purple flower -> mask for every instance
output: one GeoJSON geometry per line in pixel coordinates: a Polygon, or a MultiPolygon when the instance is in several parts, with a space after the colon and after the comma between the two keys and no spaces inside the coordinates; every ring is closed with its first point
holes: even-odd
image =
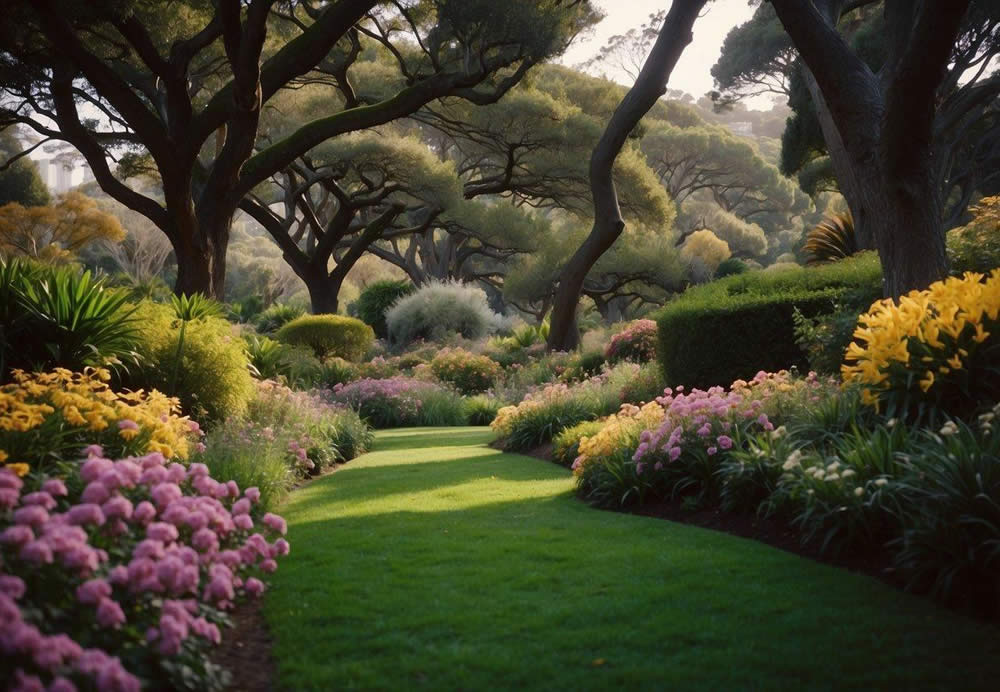
{"type": "Polygon", "coordinates": [[[69,524],[79,525],[94,524],[99,526],[105,524],[105,518],[100,506],[96,504],[88,503],[73,506],[65,515],[69,524]]]}
{"type": "Polygon", "coordinates": [[[725,435],[721,435],[717,437],[717,441],[718,445],[721,449],[726,450],[731,449],[733,445],[733,440],[729,436],[725,435]]]}

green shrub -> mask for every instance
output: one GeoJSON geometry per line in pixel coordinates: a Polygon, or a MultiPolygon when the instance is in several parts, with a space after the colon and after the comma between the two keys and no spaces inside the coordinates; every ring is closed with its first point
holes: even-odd
{"type": "Polygon", "coordinates": [[[957,275],[970,271],[984,273],[989,273],[992,269],[1000,267],[1000,196],[985,197],[970,209],[973,217],[969,224],[950,230],[946,236],[947,249],[953,273],[957,275]]]}
{"type": "Polygon", "coordinates": [[[365,354],[374,342],[374,333],[370,327],[359,320],[354,318],[330,314],[304,315],[289,322],[279,329],[276,336],[279,340],[289,344],[307,346],[312,349],[317,358],[324,359],[331,356],[335,356],[350,360],[357,360],[365,354]]]}
{"type": "Polygon", "coordinates": [[[359,372],[357,366],[339,357],[335,357],[327,360],[319,365],[315,373],[315,385],[331,389],[339,384],[345,384],[353,381],[359,378],[359,372]]]}
{"type": "Polygon", "coordinates": [[[569,366],[563,374],[563,379],[567,381],[577,380],[583,380],[596,375],[600,373],[606,362],[603,350],[581,350],[571,357],[569,366]]]}
{"type": "Polygon", "coordinates": [[[243,414],[254,392],[254,385],[244,341],[233,334],[233,328],[224,318],[210,317],[186,323],[183,348],[179,362],[177,358],[181,324],[171,307],[144,301],[136,309],[136,318],[143,328],[137,349],[141,357],[142,366],[129,373],[128,382],[134,388],[156,389],[178,397],[185,413],[199,420],[211,422],[243,414]]]}
{"type": "Polygon", "coordinates": [[[431,341],[440,341],[457,334],[466,339],[477,340],[497,331],[502,326],[503,318],[490,309],[485,292],[477,286],[455,282],[433,282],[422,287],[414,293],[401,299],[393,305],[385,315],[390,339],[394,344],[408,344],[418,340],[431,341]]]}
{"type": "Polygon", "coordinates": [[[853,304],[869,304],[881,295],[880,267],[874,254],[867,254],[816,268],[793,268],[770,272],[750,272],[692,288],[658,313],[659,357],[665,381],[672,385],[707,387],[751,377],[758,371],[776,371],[793,366],[807,367],[806,356],[795,340],[794,312],[797,308],[807,318],[833,311],[837,302],[850,295],[853,304]]]}
{"type": "Polygon", "coordinates": [[[750,271],[750,267],[744,262],[737,258],[728,258],[720,263],[715,272],[714,278],[719,279],[724,278],[728,276],[740,274],[750,271]]]}
{"type": "Polygon", "coordinates": [[[487,356],[474,354],[461,348],[443,350],[430,362],[430,367],[436,379],[453,387],[463,394],[477,394],[492,388],[502,373],[500,366],[487,356]]]}
{"type": "Polygon", "coordinates": [[[665,386],[662,377],[662,371],[656,362],[643,364],[636,374],[627,381],[622,389],[621,396],[623,402],[638,404],[649,402],[663,395],[665,386]]]}
{"type": "Polygon", "coordinates": [[[255,319],[255,325],[258,331],[263,334],[272,334],[289,322],[303,315],[305,311],[301,308],[289,305],[279,304],[275,304],[261,312],[255,319]]]}
{"type": "Polygon", "coordinates": [[[466,419],[468,425],[479,426],[488,425],[492,423],[503,404],[501,400],[495,397],[490,396],[483,394],[467,397],[464,401],[466,419]]]}
{"type": "Polygon", "coordinates": [[[90,272],[80,272],[73,267],[49,267],[14,258],[0,260],[0,380],[5,379],[11,369],[48,370],[58,366],[77,371],[86,367],[121,363],[134,368],[134,352],[138,337],[138,324],[126,302],[127,294],[122,290],[106,288],[103,281],[92,279],[90,272]]]}
{"type": "Polygon", "coordinates": [[[422,395],[422,403],[419,412],[417,425],[427,427],[462,426],[467,425],[467,414],[463,398],[451,391],[443,389],[433,389],[425,391],[422,395]]]}
{"type": "Polygon", "coordinates": [[[600,421],[587,421],[565,429],[556,435],[553,440],[553,460],[557,463],[568,468],[572,465],[579,454],[579,445],[582,438],[596,435],[605,424],[600,421]]]}
{"type": "Polygon", "coordinates": [[[368,285],[360,294],[354,306],[358,317],[372,328],[378,338],[388,338],[388,330],[385,314],[396,301],[415,292],[416,288],[409,280],[381,280],[368,285]]]}

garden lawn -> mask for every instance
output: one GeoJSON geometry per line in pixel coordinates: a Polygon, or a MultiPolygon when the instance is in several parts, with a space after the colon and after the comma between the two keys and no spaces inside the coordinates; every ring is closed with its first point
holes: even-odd
{"type": "Polygon", "coordinates": [[[282,562],[265,603],[282,690],[662,689],[995,689],[1000,675],[1000,631],[874,581],[748,540],[656,519],[594,510],[573,497],[571,475],[554,464],[485,447],[492,434],[485,428],[423,429],[380,432],[374,451],[294,493],[281,511],[288,520],[292,554],[282,562]]]}

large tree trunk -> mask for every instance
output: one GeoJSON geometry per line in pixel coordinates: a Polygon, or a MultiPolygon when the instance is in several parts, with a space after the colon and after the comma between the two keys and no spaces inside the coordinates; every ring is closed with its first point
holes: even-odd
{"type": "Polygon", "coordinates": [[[625,226],[620,210],[613,178],[614,163],[627,138],[641,119],[664,93],[670,75],[684,49],[692,41],[692,27],[707,0],[674,0],[655,43],[634,84],[617,108],[590,159],[590,178],[594,207],[594,223],[591,233],[566,264],[561,272],[555,296],[547,346],[549,350],[567,351],[575,349],[579,343],[579,332],[576,322],[576,311],[585,277],[592,267],[620,236],[625,226]]]}

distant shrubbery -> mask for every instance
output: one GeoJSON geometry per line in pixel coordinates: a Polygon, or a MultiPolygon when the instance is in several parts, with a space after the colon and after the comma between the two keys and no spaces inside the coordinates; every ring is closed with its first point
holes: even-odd
{"type": "Polygon", "coordinates": [[[455,282],[433,282],[422,287],[414,293],[399,300],[385,315],[390,339],[394,344],[408,344],[419,340],[430,341],[439,341],[456,334],[466,339],[477,340],[497,331],[503,326],[503,318],[490,309],[485,293],[477,286],[455,282]]]}
{"type": "Polygon", "coordinates": [[[329,314],[303,315],[283,325],[276,333],[277,340],[290,344],[309,347],[319,359],[335,356],[350,360],[358,360],[370,349],[374,341],[374,333],[370,327],[359,320],[354,318],[329,314]]]}
{"type": "Polygon", "coordinates": [[[355,305],[355,309],[359,318],[372,327],[377,338],[388,338],[388,329],[386,321],[386,313],[398,300],[413,293],[417,288],[408,280],[381,280],[373,283],[362,290],[355,305]]]}

